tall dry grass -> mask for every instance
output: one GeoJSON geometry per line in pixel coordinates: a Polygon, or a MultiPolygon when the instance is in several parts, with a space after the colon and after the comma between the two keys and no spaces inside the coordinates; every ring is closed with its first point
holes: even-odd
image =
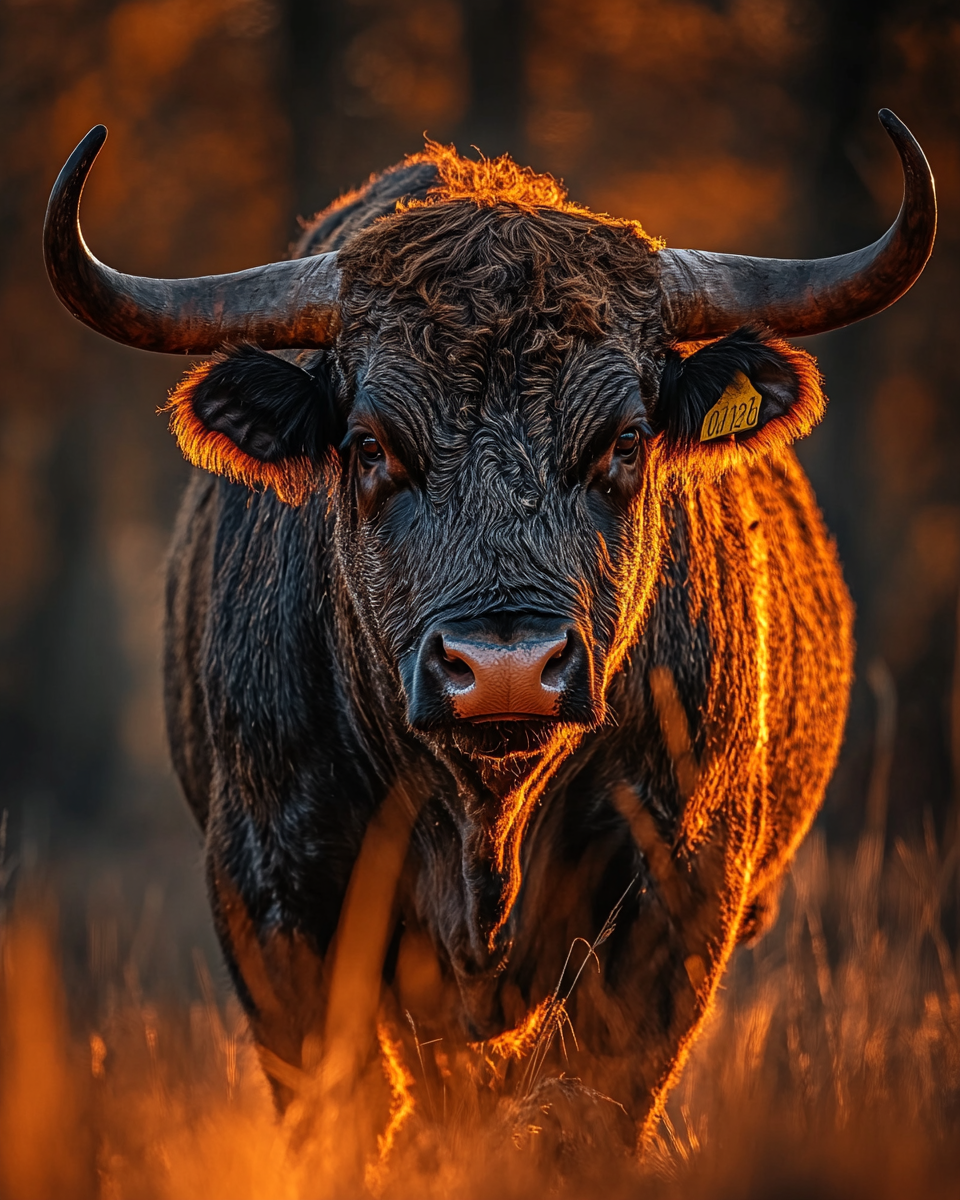
{"type": "MultiPolygon", "coordinates": [[[[50,895],[25,881],[1,911],[2,977],[0,992],[0,1195],[7,1200],[99,1197],[108,1200],[327,1200],[343,1196],[496,1198],[559,1193],[663,1198],[870,1197],[956,1197],[960,1188],[960,994],[956,942],[960,880],[956,841],[943,845],[928,815],[916,845],[884,838],[885,778],[894,712],[884,726],[884,678],[874,677],[881,718],[866,827],[854,854],[830,849],[818,831],[804,845],[788,879],[778,924],[760,943],[737,954],[719,1000],[642,1164],[590,1152],[590,1112],[580,1104],[583,1132],[572,1151],[562,1112],[573,1080],[558,1084],[518,1118],[516,1105],[467,1102],[469,1087],[451,1088],[449,1101],[425,1094],[416,1063],[390,1063],[390,1046],[381,1040],[385,1067],[364,1080],[381,1122],[378,1151],[362,1135],[371,1113],[352,1115],[348,1104],[318,1120],[306,1087],[279,1121],[240,1010],[198,951],[194,999],[146,985],[143,926],[122,945],[102,926],[90,930],[87,999],[71,1003],[56,935],[56,916],[50,895]]],[[[490,1075],[466,1066],[474,1088],[488,1087],[490,1075]]],[[[9,889],[9,871],[0,860],[0,884],[9,889]]],[[[143,919],[156,921],[156,904],[149,902],[143,919]]]]}

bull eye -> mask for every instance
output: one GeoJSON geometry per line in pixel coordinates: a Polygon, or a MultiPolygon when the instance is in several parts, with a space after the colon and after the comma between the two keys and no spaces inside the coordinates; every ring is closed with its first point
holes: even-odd
{"type": "Polygon", "coordinates": [[[384,456],[384,451],[382,446],[378,439],[371,435],[365,435],[360,442],[360,458],[365,465],[372,465],[383,460],[384,456]]]}
{"type": "Polygon", "coordinates": [[[640,444],[640,431],[635,428],[629,428],[620,433],[614,444],[614,454],[621,458],[628,459],[634,456],[640,444]]]}

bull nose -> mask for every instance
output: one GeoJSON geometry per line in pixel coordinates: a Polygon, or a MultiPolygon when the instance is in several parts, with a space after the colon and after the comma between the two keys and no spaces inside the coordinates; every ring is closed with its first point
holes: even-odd
{"type": "Polygon", "coordinates": [[[446,679],[444,690],[452,702],[456,717],[467,720],[485,720],[556,716],[571,660],[569,631],[563,630],[551,635],[521,634],[516,640],[505,642],[478,635],[467,637],[446,631],[440,634],[440,664],[446,679]]]}
{"type": "Polygon", "coordinates": [[[400,668],[410,725],[424,731],[448,727],[451,720],[465,725],[506,720],[591,725],[602,717],[602,699],[597,692],[592,646],[576,621],[567,617],[507,611],[463,620],[448,620],[429,629],[414,650],[400,661],[400,668]]]}

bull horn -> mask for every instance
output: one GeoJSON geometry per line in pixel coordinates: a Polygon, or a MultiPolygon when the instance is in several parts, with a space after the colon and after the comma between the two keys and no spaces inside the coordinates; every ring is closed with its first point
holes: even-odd
{"type": "Polygon", "coordinates": [[[329,345],[336,335],[339,280],[335,253],[273,263],[235,273],[182,279],[160,279],[122,274],[99,262],[90,252],[81,233],[78,209],[86,177],[106,138],[107,128],[98,124],[81,141],[61,171],[51,193],[44,225],[44,255],[48,276],[59,299],[74,316],[94,330],[128,346],[166,353],[205,354],[228,342],[251,341],[266,349],[313,348],[329,345]]]}
{"type": "Polygon", "coordinates": [[[879,118],[900,154],[904,177],[904,195],[898,217],[884,236],[864,249],[828,259],[772,259],[680,249],[660,251],[664,328],[668,335],[679,340],[719,336],[749,324],[760,323],[786,336],[801,336],[827,332],[880,312],[905,294],[920,275],[930,255],[936,232],[936,200],[933,176],[921,148],[906,126],[888,109],[880,109],[879,118]]]}

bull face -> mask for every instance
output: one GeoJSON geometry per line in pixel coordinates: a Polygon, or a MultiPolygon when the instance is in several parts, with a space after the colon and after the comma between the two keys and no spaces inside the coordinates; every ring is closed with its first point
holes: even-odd
{"type": "Polygon", "coordinates": [[[806,431],[821,410],[815,371],[806,355],[747,331],[686,356],[668,346],[659,324],[657,253],[635,230],[566,214],[536,215],[459,204],[415,209],[369,229],[341,254],[344,278],[338,346],[297,364],[246,346],[193,373],[173,397],[173,426],[191,457],[249,482],[270,484],[292,501],[309,491],[321,463],[331,461],[338,565],[372,655],[391,682],[410,728],[433,745],[491,764],[519,767],[563,728],[588,730],[606,719],[608,684],[639,635],[658,574],[662,548],[661,506],[671,487],[690,473],[712,472],[806,431]],[[752,380],[761,406],[755,425],[721,442],[699,442],[704,416],[738,375],[752,380]]]}
{"type": "Polygon", "coordinates": [[[345,568],[351,550],[358,560],[355,596],[397,678],[408,722],[419,734],[474,758],[518,761],[538,752],[558,726],[589,728],[605,718],[605,665],[616,634],[620,605],[618,565],[628,543],[623,526],[641,489],[651,400],[656,396],[656,273],[649,242],[632,227],[608,227],[583,216],[451,203],[410,209],[365,231],[340,254],[344,280],[339,351],[348,404],[338,543],[345,568]]]}
{"type": "Polygon", "coordinates": [[[627,529],[642,483],[649,426],[637,363],[609,345],[590,350],[579,345],[559,373],[518,363],[508,352],[471,393],[449,389],[419,362],[402,364],[399,386],[390,386],[370,363],[348,421],[340,543],[355,548],[344,567],[354,569],[355,592],[400,680],[408,722],[420,733],[449,736],[468,754],[522,756],[536,750],[557,723],[593,727],[605,717],[604,666],[617,629],[623,554],[631,540],[627,529]]]}

